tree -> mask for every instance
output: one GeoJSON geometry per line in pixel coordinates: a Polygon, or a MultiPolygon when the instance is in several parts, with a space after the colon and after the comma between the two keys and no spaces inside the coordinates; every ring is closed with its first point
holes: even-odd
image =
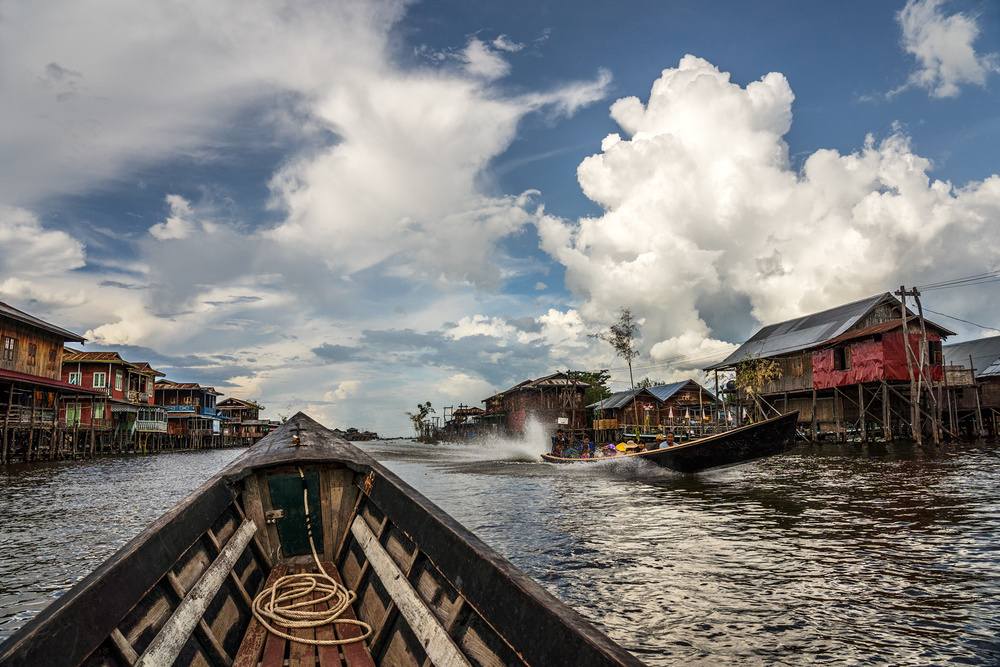
{"type": "Polygon", "coordinates": [[[757,357],[750,357],[737,363],[735,370],[736,375],[735,380],[736,388],[746,393],[753,402],[753,420],[760,419],[763,415],[759,394],[764,387],[781,376],[780,364],[776,360],[757,357]]]}
{"type": "Polygon", "coordinates": [[[638,386],[639,388],[643,388],[647,389],[652,387],[661,386],[667,384],[663,381],[650,379],[649,377],[646,377],[639,381],[638,386]]]}
{"type": "Polygon", "coordinates": [[[626,360],[629,370],[631,388],[635,387],[632,371],[631,360],[639,356],[639,352],[634,349],[634,341],[638,333],[638,324],[632,316],[628,308],[622,307],[620,311],[620,316],[618,322],[611,326],[608,332],[602,332],[594,334],[588,334],[588,337],[598,339],[608,343],[615,349],[616,355],[626,360]]]}
{"type": "MultiPolygon", "coordinates": [[[[602,332],[594,334],[588,334],[588,338],[595,338],[608,343],[615,349],[616,355],[626,360],[629,369],[631,389],[635,389],[631,360],[639,356],[639,352],[634,349],[634,341],[638,334],[638,324],[627,307],[621,307],[619,320],[611,326],[608,332],[602,332]]],[[[635,419],[638,424],[638,406],[636,402],[635,411],[635,419]]]]}
{"type": "Polygon", "coordinates": [[[584,399],[584,405],[590,405],[610,396],[612,393],[608,387],[607,382],[610,378],[610,373],[608,369],[600,369],[602,370],[592,372],[584,371],[567,371],[567,375],[572,378],[588,383],[590,386],[585,390],[584,399]]]}
{"type": "Polygon", "coordinates": [[[435,413],[430,401],[423,404],[418,404],[416,412],[408,412],[404,413],[412,420],[417,436],[417,440],[421,442],[432,442],[430,430],[425,421],[429,414],[435,413]]]}

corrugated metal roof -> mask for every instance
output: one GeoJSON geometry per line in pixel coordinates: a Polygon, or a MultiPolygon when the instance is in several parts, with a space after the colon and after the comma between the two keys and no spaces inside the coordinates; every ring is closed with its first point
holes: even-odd
{"type": "Polygon", "coordinates": [[[630,402],[632,398],[643,391],[643,389],[636,389],[615,393],[608,397],[597,402],[587,406],[588,409],[611,410],[616,409],[630,402]]]}
{"type": "Polygon", "coordinates": [[[74,351],[76,352],[63,354],[63,362],[119,362],[123,364],[128,364],[120,356],[117,352],[109,351],[74,351]]]}
{"type": "Polygon", "coordinates": [[[993,336],[975,340],[952,344],[942,346],[945,364],[961,366],[968,368],[972,356],[972,364],[976,371],[976,377],[991,377],[1000,376],[1000,336],[993,336]]]}
{"type": "Polygon", "coordinates": [[[83,343],[86,339],[79,335],[51,324],[17,309],[3,302],[0,302],[0,316],[4,316],[38,328],[53,334],[63,336],[63,340],[83,343]]]}
{"type": "Polygon", "coordinates": [[[661,401],[665,401],[676,393],[691,381],[688,380],[669,384],[650,387],[649,391],[661,401]]]}
{"type": "MultiPolygon", "coordinates": [[[[885,300],[898,307],[901,303],[890,293],[886,292],[827,310],[772,325],[765,326],[724,360],[704,369],[711,370],[734,366],[738,362],[751,357],[766,358],[815,347],[829,342],[848,333],[853,326],[885,300]]],[[[950,331],[926,319],[927,324],[940,330],[946,335],[955,335],[950,331]]]]}

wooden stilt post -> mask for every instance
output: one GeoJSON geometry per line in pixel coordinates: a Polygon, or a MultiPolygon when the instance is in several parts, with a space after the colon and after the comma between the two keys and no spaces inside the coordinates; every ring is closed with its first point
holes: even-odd
{"type": "Polygon", "coordinates": [[[859,382],[858,387],[859,414],[861,433],[861,438],[862,442],[868,442],[867,423],[867,412],[864,400],[864,393],[863,384],[859,382]]]}
{"type": "Polygon", "coordinates": [[[846,433],[842,433],[841,408],[841,404],[839,388],[835,387],[833,389],[833,406],[835,423],[836,437],[836,441],[839,442],[846,441],[846,433]]]}
{"type": "Polygon", "coordinates": [[[891,422],[891,417],[890,398],[888,386],[885,380],[882,380],[882,405],[883,435],[884,440],[891,442],[893,437],[891,422]]]}
{"type": "Polygon", "coordinates": [[[817,409],[817,392],[814,387],[812,390],[812,412],[811,416],[812,438],[814,443],[818,442],[818,432],[817,409]]]}
{"type": "Polygon", "coordinates": [[[922,436],[919,421],[919,403],[918,388],[913,367],[913,352],[910,346],[907,322],[907,314],[906,297],[912,295],[902,285],[897,293],[900,297],[903,341],[910,381],[909,401],[910,405],[910,426],[911,436],[917,444],[921,444],[922,436]]]}
{"type": "Polygon", "coordinates": [[[10,456],[9,427],[10,413],[12,409],[14,388],[13,383],[11,383],[8,397],[7,408],[4,419],[2,441],[2,457],[0,457],[0,463],[7,464],[10,456]]]}

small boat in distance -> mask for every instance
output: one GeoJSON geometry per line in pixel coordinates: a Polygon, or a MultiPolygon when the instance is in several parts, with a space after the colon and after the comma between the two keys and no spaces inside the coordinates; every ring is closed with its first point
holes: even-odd
{"type": "Polygon", "coordinates": [[[612,457],[578,458],[560,457],[547,453],[541,455],[543,460],[554,463],[587,463],[623,461],[638,458],[678,472],[692,473],[713,468],[729,466],[784,453],[796,445],[796,426],[799,412],[795,411],[766,420],[728,431],[668,447],[632,453],[620,453],[612,457]]]}
{"type": "Polygon", "coordinates": [[[300,412],[202,485],[0,645],[0,665],[7,667],[141,666],[274,667],[452,667],[477,665],[639,667],[645,664],[512,565],[430,501],[368,455],[300,412]]]}

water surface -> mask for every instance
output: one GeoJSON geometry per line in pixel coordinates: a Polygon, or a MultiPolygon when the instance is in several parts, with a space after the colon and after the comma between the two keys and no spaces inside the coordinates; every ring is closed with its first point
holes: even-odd
{"type": "MultiPolygon", "coordinates": [[[[405,441],[358,443],[544,586],[650,665],[799,665],[812,662],[841,665],[1000,665],[1000,446],[996,442],[919,448],[906,444],[800,446],[788,455],[698,475],[677,475],[640,461],[615,464],[554,465],[539,462],[539,444],[498,440],[475,444],[427,446],[405,441]]],[[[0,638],[4,638],[241,451],[225,450],[0,468],[0,638]]]]}

